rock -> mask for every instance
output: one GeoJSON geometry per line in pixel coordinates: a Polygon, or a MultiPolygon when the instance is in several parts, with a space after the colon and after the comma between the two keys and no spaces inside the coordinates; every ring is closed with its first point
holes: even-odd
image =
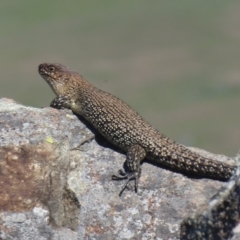
{"type": "MultiPolygon", "coordinates": [[[[239,220],[239,179],[238,174],[228,183],[208,179],[192,178],[146,163],[142,167],[142,174],[139,185],[139,194],[126,190],[120,198],[118,195],[124,182],[111,181],[111,176],[121,169],[125,160],[125,156],[117,151],[110,145],[101,141],[90,140],[95,136],[79,119],[68,110],[59,111],[51,108],[39,109],[23,106],[9,99],[0,99],[0,204],[1,208],[0,219],[0,239],[95,239],[181,239],[205,239],[203,238],[196,238],[198,231],[210,233],[213,225],[221,218],[223,226],[228,226],[221,231],[228,234],[222,236],[233,237],[240,236],[238,226],[233,230],[239,220]],[[208,223],[207,219],[213,220],[213,224],[208,223]],[[234,217],[220,217],[225,214],[234,217]],[[230,218],[234,220],[227,224],[230,218]],[[214,201],[210,199],[215,195],[214,201]],[[222,194],[217,192],[221,190],[222,194]],[[229,204],[225,204],[226,200],[229,204]]],[[[211,154],[201,150],[193,149],[203,155],[211,157],[219,161],[234,162],[227,157],[211,154]]]]}
{"type": "Polygon", "coordinates": [[[211,200],[209,204],[207,209],[203,213],[199,213],[194,216],[187,218],[182,222],[181,227],[181,239],[185,239],[187,240],[194,239],[192,240],[205,239],[213,240],[218,239],[227,239],[232,238],[235,230],[234,239],[239,239],[240,235],[236,233],[240,232],[236,228],[233,232],[233,230],[239,221],[239,208],[240,204],[239,200],[240,192],[240,183],[239,179],[240,172],[238,168],[235,176],[229,181],[228,185],[222,188],[211,200]]]}

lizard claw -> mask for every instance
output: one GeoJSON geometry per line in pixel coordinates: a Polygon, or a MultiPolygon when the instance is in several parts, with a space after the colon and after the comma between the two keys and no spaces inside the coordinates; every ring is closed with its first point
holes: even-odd
{"type": "Polygon", "coordinates": [[[128,185],[131,180],[134,180],[135,182],[135,191],[137,194],[138,188],[138,180],[140,176],[140,172],[125,172],[125,171],[121,169],[118,171],[119,175],[112,175],[112,180],[121,180],[126,179],[126,181],[124,185],[119,194],[119,196],[121,196],[125,189],[128,188],[128,185]]]}

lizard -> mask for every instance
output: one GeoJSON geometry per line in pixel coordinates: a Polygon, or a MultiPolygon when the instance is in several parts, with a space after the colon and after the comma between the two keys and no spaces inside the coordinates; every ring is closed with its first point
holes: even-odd
{"type": "Polygon", "coordinates": [[[72,110],[75,114],[79,115],[89,122],[102,136],[125,153],[126,153],[126,170],[119,170],[117,175],[112,176],[113,180],[126,180],[119,194],[121,196],[131,180],[134,180],[135,193],[138,191],[138,183],[141,173],[141,163],[146,159],[156,163],[161,166],[164,166],[172,170],[203,177],[211,178],[224,181],[229,180],[235,171],[236,166],[204,157],[169,138],[153,127],[146,121],[134,110],[127,104],[117,97],[96,87],[85,79],[78,73],[60,64],[43,63],[39,65],[38,71],[41,76],[50,86],[56,95],[55,99],[51,102],[50,106],[58,109],[67,108],[72,110]]]}

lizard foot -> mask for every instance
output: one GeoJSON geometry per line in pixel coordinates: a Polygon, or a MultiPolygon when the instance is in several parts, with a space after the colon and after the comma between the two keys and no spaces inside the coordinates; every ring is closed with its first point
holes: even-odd
{"type": "Polygon", "coordinates": [[[50,107],[58,109],[62,109],[66,107],[65,104],[68,103],[69,100],[68,97],[64,96],[59,96],[57,97],[51,102],[50,107]]]}
{"type": "Polygon", "coordinates": [[[135,182],[135,191],[137,194],[138,188],[138,180],[140,176],[141,171],[137,172],[136,171],[132,172],[125,172],[125,171],[121,169],[118,171],[119,175],[112,175],[112,180],[121,180],[126,179],[126,181],[124,185],[119,194],[120,197],[126,188],[130,189],[128,185],[131,180],[134,180],[135,182]]]}

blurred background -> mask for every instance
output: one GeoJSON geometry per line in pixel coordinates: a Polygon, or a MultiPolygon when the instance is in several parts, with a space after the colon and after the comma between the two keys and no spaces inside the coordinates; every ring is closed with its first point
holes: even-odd
{"type": "Polygon", "coordinates": [[[1,74],[0,83],[0,97],[11,98],[23,104],[35,107],[47,107],[55,95],[37,72],[38,64],[45,62],[61,63],[79,72],[88,80],[100,88],[110,92],[127,102],[155,127],[166,135],[183,144],[202,148],[212,152],[235,156],[240,147],[240,11],[240,2],[236,1],[214,0],[181,0],[154,0],[150,1],[140,0],[122,1],[100,0],[81,1],[77,0],[67,1],[34,1],[30,0],[20,1],[9,0],[0,2],[0,70],[1,74]]]}

